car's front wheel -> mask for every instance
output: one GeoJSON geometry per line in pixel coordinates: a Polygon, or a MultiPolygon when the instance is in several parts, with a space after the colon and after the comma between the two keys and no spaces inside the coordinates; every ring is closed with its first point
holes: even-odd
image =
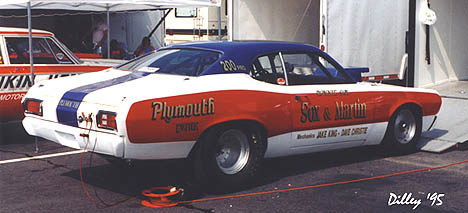
{"type": "Polygon", "coordinates": [[[421,134],[421,129],[422,123],[421,113],[416,108],[412,107],[404,106],[396,111],[392,116],[389,122],[389,126],[388,126],[384,141],[386,145],[392,149],[392,151],[395,151],[404,153],[414,151],[416,150],[416,145],[419,139],[421,134]]]}
{"type": "Polygon", "coordinates": [[[204,172],[208,182],[218,185],[222,185],[227,187],[244,184],[255,176],[263,159],[266,148],[266,142],[262,133],[258,128],[254,127],[247,128],[239,125],[227,125],[212,129],[207,132],[206,136],[201,142],[201,148],[197,151],[198,167],[195,168],[197,173],[204,172]]]}

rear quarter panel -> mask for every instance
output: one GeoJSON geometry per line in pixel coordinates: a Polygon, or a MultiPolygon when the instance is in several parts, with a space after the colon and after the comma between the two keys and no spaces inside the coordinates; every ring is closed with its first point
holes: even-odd
{"type": "Polygon", "coordinates": [[[201,134],[208,128],[219,123],[236,120],[252,120],[263,124],[268,131],[268,136],[278,135],[287,132],[291,127],[289,104],[289,95],[277,93],[246,90],[225,90],[199,93],[170,97],[146,100],[134,103],[131,107],[126,120],[127,133],[130,143],[149,143],[166,142],[189,141],[196,141],[201,134]]]}

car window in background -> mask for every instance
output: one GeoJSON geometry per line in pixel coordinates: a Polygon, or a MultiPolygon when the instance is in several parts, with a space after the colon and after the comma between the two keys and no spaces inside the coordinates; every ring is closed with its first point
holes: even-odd
{"type": "MultiPolygon", "coordinates": [[[[72,63],[70,60],[52,40],[48,38],[33,38],[32,43],[32,48],[33,62],[36,64],[68,64],[72,63]]],[[[10,60],[10,64],[25,64],[29,63],[29,47],[28,38],[18,37],[7,37],[5,39],[8,50],[8,55],[10,60]]]]}
{"type": "Polygon", "coordinates": [[[161,50],[141,57],[122,65],[116,68],[124,70],[134,71],[138,71],[169,74],[191,76],[198,76],[206,70],[210,66],[220,58],[221,54],[216,52],[202,50],[180,49],[170,49],[166,50],[161,50]]]}

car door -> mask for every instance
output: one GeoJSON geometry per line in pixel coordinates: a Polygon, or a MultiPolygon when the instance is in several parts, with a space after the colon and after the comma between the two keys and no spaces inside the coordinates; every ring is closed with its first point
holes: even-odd
{"type": "Polygon", "coordinates": [[[370,124],[370,120],[373,116],[373,106],[372,101],[367,94],[359,90],[359,86],[343,73],[340,67],[320,53],[312,52],[283,52],[280,55],[285,67],[288,92],[291,94],[292,134],[292,139],[291,148],[294,153],[303,153],[355,146],[361,145],[366,139],[369,132],[370,124]]]}

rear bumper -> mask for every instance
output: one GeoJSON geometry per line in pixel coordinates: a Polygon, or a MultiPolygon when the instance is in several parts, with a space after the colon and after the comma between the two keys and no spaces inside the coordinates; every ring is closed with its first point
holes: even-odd
{"type": "Polygon", "coordinates": [[[77,149],[84,149],[86,143],[89,143],[86,150],[122,158],[124,153],[124,138],[116,134],[109,133],[92,130],[90,131],[85,129],[69,126],[54,122],[48,121],[33,117],[25,117],[22,123],[27,133],[31,135],[41,137],[65,146],[77,149]],[[85,137],[84,134],[90,135],[85,137]]]}

